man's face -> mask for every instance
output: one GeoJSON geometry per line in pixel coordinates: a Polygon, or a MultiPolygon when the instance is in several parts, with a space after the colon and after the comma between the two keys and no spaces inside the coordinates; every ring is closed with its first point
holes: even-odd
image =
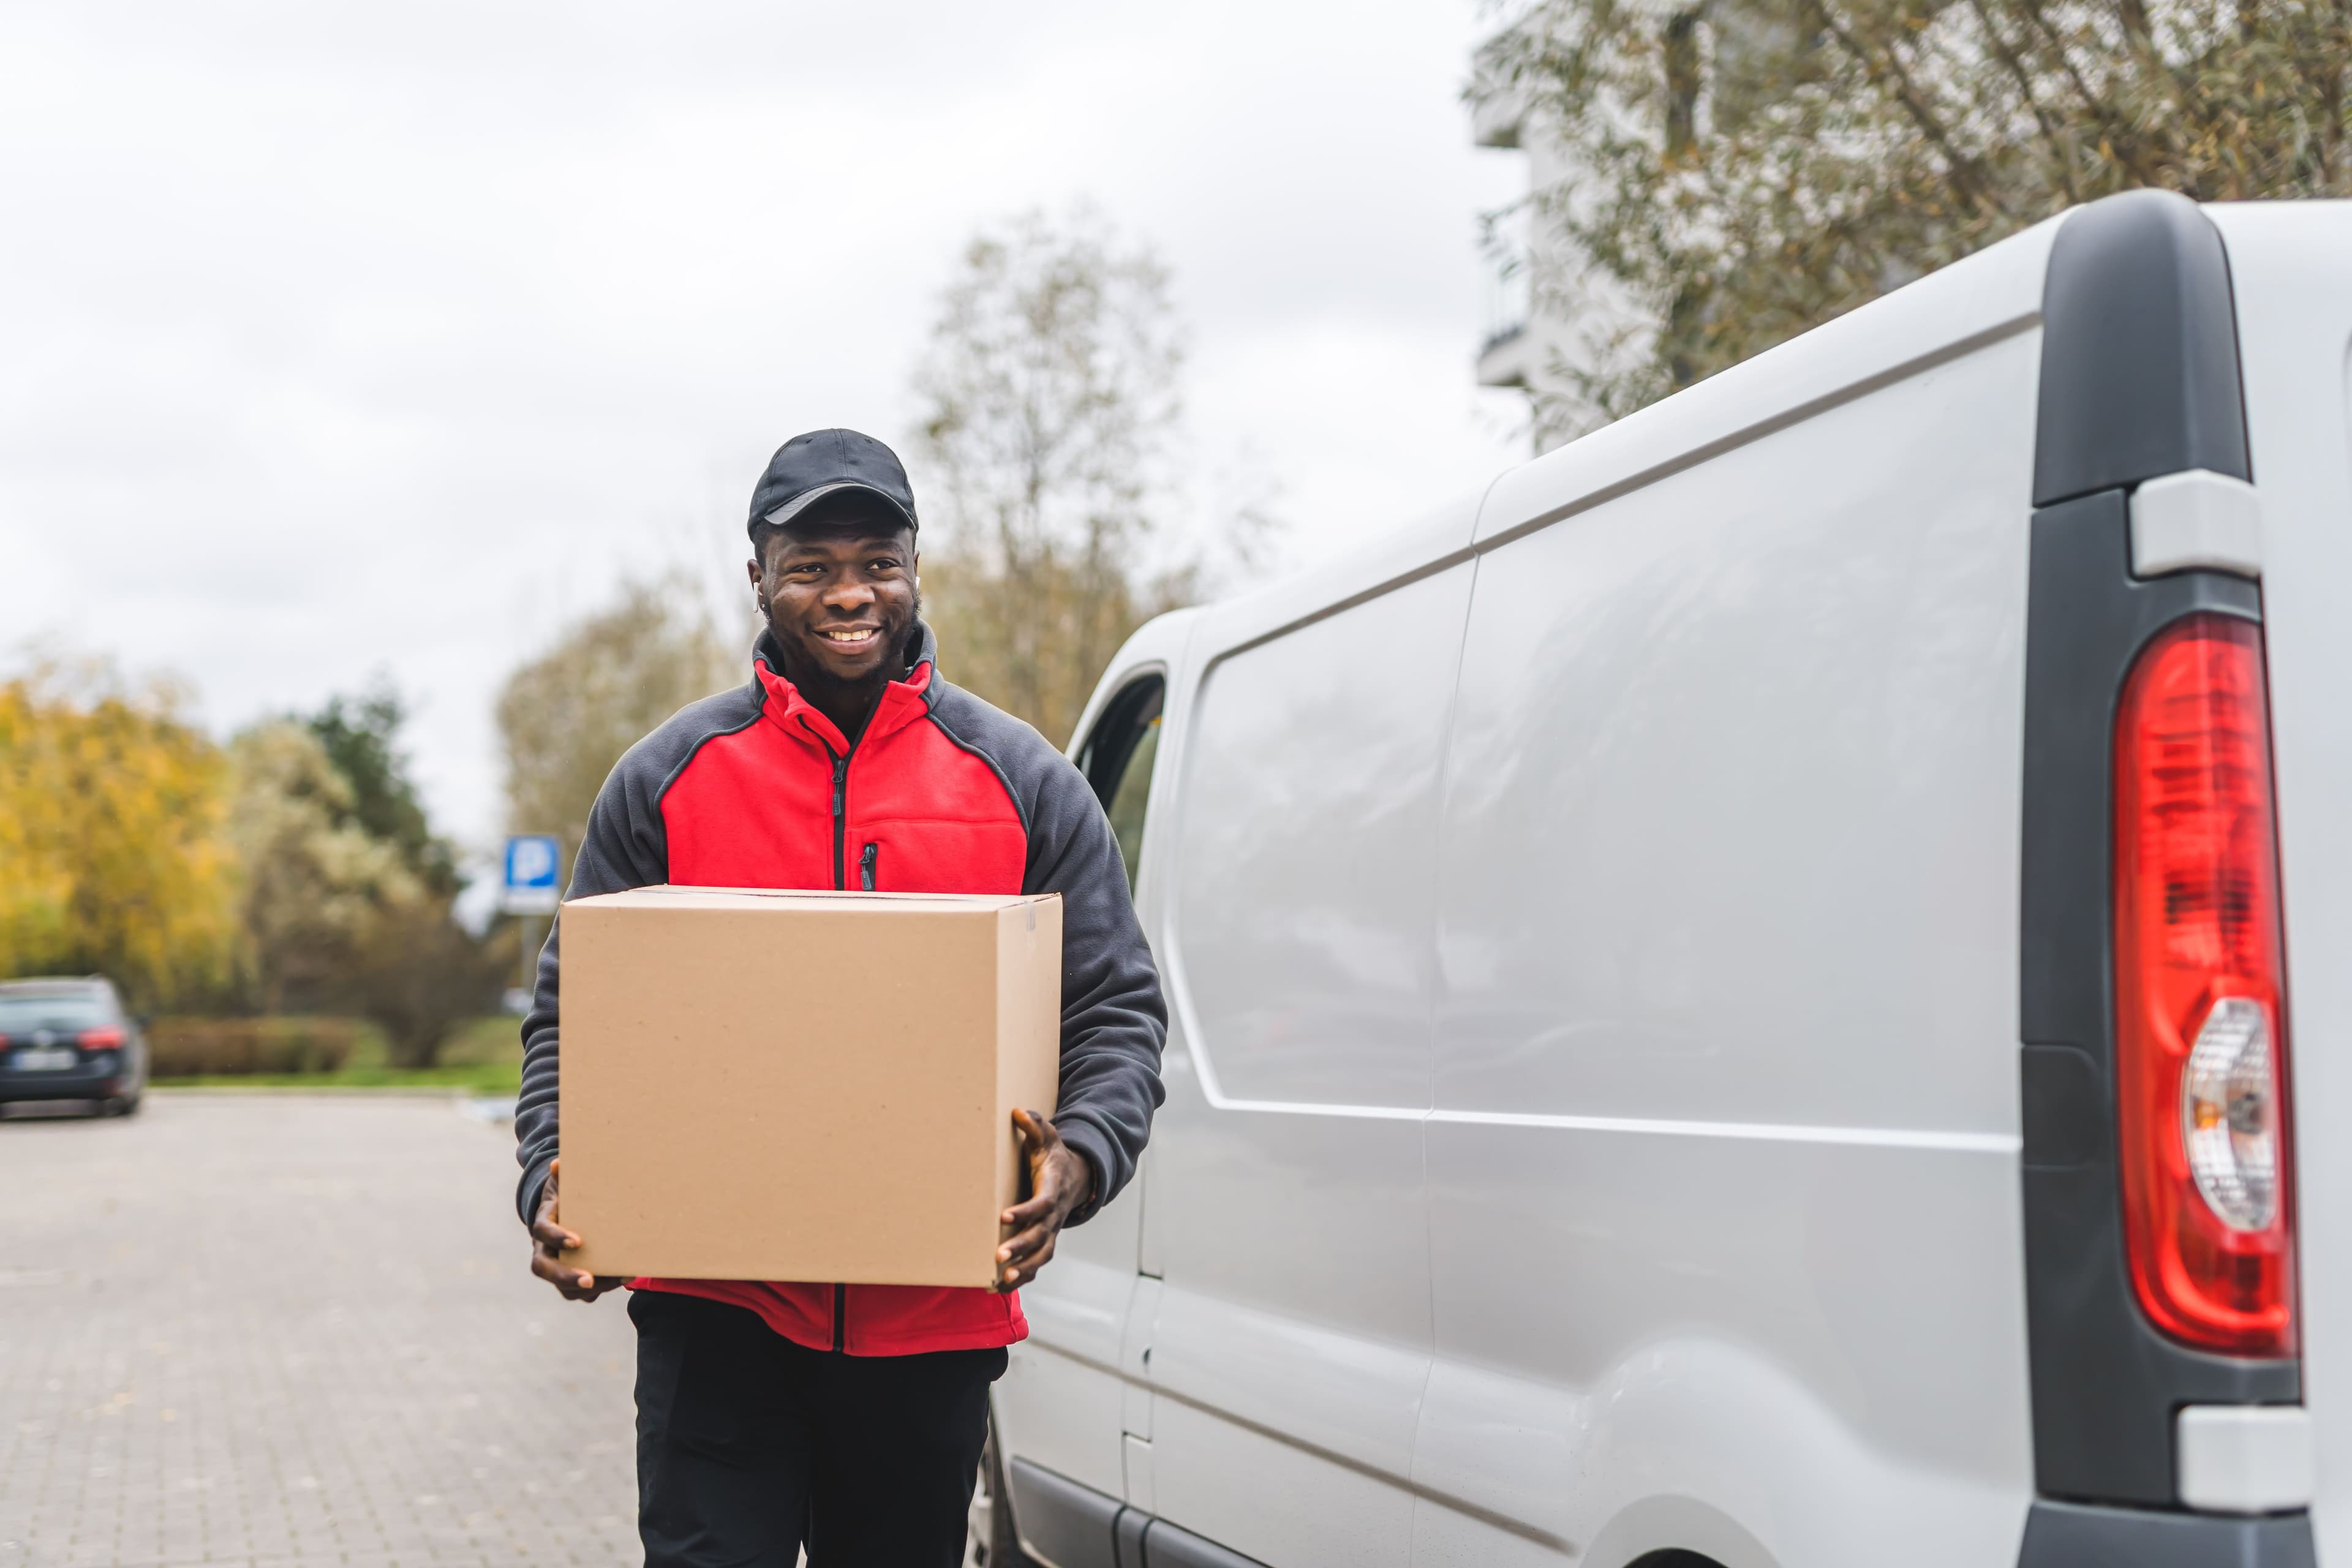
{"type": "Polygon", "coordinates": [[[872,679],[880,671],[892,675],[917,611],[916,557],[911,530],[846,521],[782,533],[768,541],[764,561],[751,562],[751,574],[775,638],[788,658],[852,685],[872,679]]]}

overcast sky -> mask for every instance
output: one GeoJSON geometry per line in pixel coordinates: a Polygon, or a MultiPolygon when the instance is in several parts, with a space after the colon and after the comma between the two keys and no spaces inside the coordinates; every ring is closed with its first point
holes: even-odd
{"type": "Polygon", "coordinates": [[[188,679],[215,731],[390,674],[420,709],[410,740],[438,825],[479,847],[503,828],[491,698],[504,675],[633,568],[681,561],[728,573],[751,484],[774,446],[802,428],[849,424],[898,443],[915,414],[907,379],[956,252],[977,224],[1084,197],[1170,262],[1194,348],[1186,394],[1195,448],[1213,462],[1247,446],[1280,483],[1293,562],[1312,562],[1482,480],[1525,451],[1510,399],[1470,385],[1480,306],[1475,215],[1517,191],[1513,155],[1472,149],[1458,92],[1482,15],[1475,0],[1192,0],[1187,4],[862,0],[861,4],[447,0],[362,6],[274,0],[14,0],[0,8],[0,650],[36,640],[188,679]]]}

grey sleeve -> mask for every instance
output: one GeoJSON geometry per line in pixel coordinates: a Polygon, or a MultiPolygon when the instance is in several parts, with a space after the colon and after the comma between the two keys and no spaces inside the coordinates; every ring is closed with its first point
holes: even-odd
{"type": "MultiPolygon", "coordinates": [[[[661,809],[662,796],[704,741],[746,727],[760,712],[756,686],[706,700],[685,710],[625,752],[598,792],[574,864],[567,898],[578,898],[663,883],[667,879],[667,834],[661,809]]],[[[535,1215],[551,1163],[559,1153],[560,914],[539,957],[532,1006],[522,1024],[523,1064],[514,1122],[521,1174],[515,1201],[526,1226],[535,1215]]]]}
{"type": "Polygon", "coordinates": [[[957,743],[992,763],[1013,795],[1029,837],[1024,892],[1057,892],[1064,898],[1064,961],[1059,1097],[1054,1122],[1063,1137],[1093,1168],[1095,1194],[1069,1221],[1079,1224],[1117,1195],[1133,1175],[1164,1092],[1158,1069],[1166,1034],[1166,1014],[1155,962],[1137,919],[1118,844],[1103,809],[1082,773],[1032,729],[950,686],[934,709],[934,718],[957,743]]]}

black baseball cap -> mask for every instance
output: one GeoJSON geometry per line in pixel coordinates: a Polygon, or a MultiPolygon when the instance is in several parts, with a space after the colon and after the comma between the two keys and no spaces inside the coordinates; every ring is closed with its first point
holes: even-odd
{"type": "Polygon", "coordinates": [[[848,429],[827,429],[795,436],[776,451],[753,491],[747,531],[764,521],[782,526],[826,498],[860,493],[874,498],[887,512],[901,518],[910,531],[919,527],[909,482],[900,460],[887,446],[874,437],[848,429]]]}

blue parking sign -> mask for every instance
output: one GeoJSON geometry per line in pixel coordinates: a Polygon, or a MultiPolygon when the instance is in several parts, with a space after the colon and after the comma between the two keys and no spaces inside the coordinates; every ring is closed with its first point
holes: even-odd
{"type": "Polygon", "coordinates": [[[551,835],[510,835],[506,843],[501,909],[510,914],[554,913],[560,903],[561,846],[557,837],[551,835]]]}

